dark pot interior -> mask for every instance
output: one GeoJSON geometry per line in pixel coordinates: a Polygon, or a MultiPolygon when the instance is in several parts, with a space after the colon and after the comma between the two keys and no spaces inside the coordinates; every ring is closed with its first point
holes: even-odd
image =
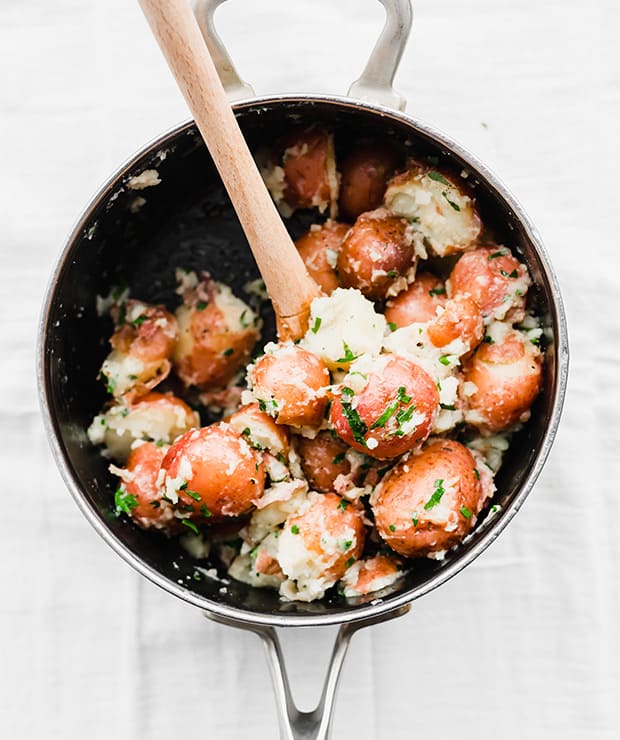
{"type": "MultiPolygon", "coordinates": [[[[114,478],[107,471],[108,463],[87,439],[86,428],[107,398],[96,374],[107,352],[111,323],[96,314],[95,296],[108,294],[111,286],[125,280],[136,298],[176,305],[174,268],[205,269],[243,296],[243,285],[259,274],[220,179],[192,123],[177,129],[133,160],[106,188],[89,210],[70,240],[49,295],[42,335],[42,383],[51,426],[56,437],[65,474],[98,529],[123,554],[148,575],[160,574],[159,584],[208,610],[222,606],[266,616],[315,616],[318,620],[364,611],[360,604],[333,593],[317,604],[283,603],[275,591],[255,589],[234,581],[226,585],[205,576],[195,580],[195,563],[175,542],[145,531],[113,513],[114,478]],[[126,188],[128,178],[148,168],[157,168],[162,183],[139,192],[126,188]],[[135,214],[131,205],[141,196],[147,201],[135,214]]],[[[440,141],[398,114],[386,116],[367,108],[341,102],[288,99],[236,106],[238,120],[252,149],[269,144],[296,122],[320,121],[335,131],[337,148],[343,150],[357,137],[371,135],[391,138],[417,156],[439,156],[440,164],[470,171],[482,217],[500,241],[516,250],[528,264],[535,286],[530,297],[543,320],[547,336],[544,387],[533,408],[531,420],[517,436],[497,478],[498,493],[495,500],[503,508],[488,528],[481,521],[472,537],[443,561],[419,560],[393,591],[380,597],[385,607],[420,595],[465,566],[509,519],[531,486],[531,472],[544,453],[548,431],[558,419],[559,403],[557,344],[561,311],[554,296],[550,270],[526,225],[515,214],[505,199],[470,162],[450,152],[440,141]]],[[[316,214],[300,213],[286,223],[295,238],[316,218],[316,214]]],[[[266,308],[264,340],[273,338],[273,317],[266,308]]]]}

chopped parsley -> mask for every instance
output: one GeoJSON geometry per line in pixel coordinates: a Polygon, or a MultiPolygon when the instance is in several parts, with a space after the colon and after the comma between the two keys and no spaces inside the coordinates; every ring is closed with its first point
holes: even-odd
{"type": "Polygon", "coordinates": [[[118,517],[123,512],[130,516],[132,512],[138,505],[138,499],[133,495],[126,492],[125,489],[119,486],[116,490],[114,496],[115,508],[115,512],[118,517]]]}
{"type": "Polygon", "coordinates": [[[482,341],[485,343],[492,344],[496,343],[495,342],[491,336],[487,335],[485,335],[482,341]]]}
{"type": "Polygon", "coordinates": [[[459,205],[449,198],[449,197],[446,191],[442,191],[442,195],[448,203],[455,211],[460,212],[461,209],[459,205]]]}
{"type": "Polygon", "coordinates": [[[131,323],[131,324],[134,328],[138,328],[143,322],[147,320],[148,317],[145,315],[141,315],[134,319],[131,323]]]}
{"type": "Polygon", "coordinates": [[[504,250],[500,250],[495,252],[488,256],[488,260],[490,260],[505,256],[509,253],[508,252],[504,250]]]}
{"type": "Polygon", "coordinates": [[[355,558],[356,557],[352,556],[346,561],[345,566],[347,568],[351,567],[354,563],[355,562],[355,558]]]}
{"type": "Polygon", "coordinates": [[[200,512],[205,518],[209,518],[212,516],[212,512],[208,509],[206,505],[203,502],[200,507],[200,512]]]}
{"type": "Polygon", "coordinates": [[[129,377],[130,380],[138,380],[138,376],[134,374],[130,374],[129,377]]]}
{"type": "Polygon", "coordinates": [[[260,411],[265,412],[266,412],[266,404],[264,400],[260,399],[258,401],[259,409],[260,411]]]}
{"type": "Polygon", "coordinates": [[[181,518],[181,523],[188,528],[193,532],[198,535],[199,531],[197,525],[193,522],[188,519],[183,518],[182,520],[181,518]]]}
{"type": "Polygon", "coordinates": [[[321,325],[322,321],[321,317],[317,317],[311,329],[312,333],[315,334],[317,333],[321,325]]]}
{"type": "Polygon", "coordinates": [[[394,524],[390,524],[389,527],[389,528],[391,532],[395,532],[396,530],[396,526],[394,524]]]}
{"type": "Polygon", "coordinates": [[[450,186],[451,184],[445,177],[438,172],[433,170],[427,173],[428,177],[433,180],[445,185],[450,186]]]}
{"type": "Polygon", "coordinates": [[[222,353],[223,355],[223,356],[227,357],[233,354],[234,350],[233,348],[228,348],[222,353]]]}
{"type": "Polygon", "coordinates": [[[202,498],[200,494],[186,487],[183,492],[192,499],[197,502],[202,500],[202,498]]]}
{"type": "Polygon", "coordinates": [[[300,531],[298,526],[296,525],[292,525],[291,528],[291,532],[296,535],[299,534],[300,531]]]}
{"type": "Polygon", "coordinates": [[[338,504],[336,507],[344,512],[349,505],[349,501],[343,498],[342,498],[338,504]]]}
{"type": "Polygon", "coordinates": [[[344,387],[341,392],[341,402],[343,413],[348,423],[354,438],[361,445],[366,446],[366,441],[364,437],[368,430],[366,423],[362,420],[357,411],[352,406],[351,399],[355,396],[354,391],[350,388],[344,387]]]}
{"type": "Polygon", "coordinates": [[[345,552],[350,549],[354,541],[350,540],[346,540],[340,543],[340,548],[345,552]]]}
{"type": "Polygon", "coordinates": [[[450,364],[450,355],[443,355],[439,358],[439,362],[443,365],[446,366],[450,364]]]}
{"type": "Polygon", "coordinates": [[[424,505],[424,509],[428,510],[434,507],[440,503],[441,499],[445,492],[443,485],[444,479],[439,479],[435,481],[435,489],[432,495],[429,499],[424,505]]]}
{"type": "Polygon", "coordinates": [[[478,469],[476,468],[473,469],[474,474],[479,481],[480,479],[480,474],[478,469]]]}
{"type": "Polygon", "coordinates": [[[399,271],[397,270],[392,269],[387,272],[387,277],[390,278],[395,278],[399,277],[399,271]]]}
{"type": "Polygon", "coordinates": [[[245,427],[241,432],[242,436],[246,436],[246,437],[250,436],[251,432],[251,431],[249,427],[245,427]]]}
{"type": "Polygon", "coordinates": [[[443,287],[437,287],[439,288],[434,288],[428,291],[429,296],[434,297],[432,296],[442,295],[446,294],[446,289],[443,287]]]}
{"type": "Polygon", "coordinates": [[[153,500],[155,501],[151,501],[150,504],[153,509],[157,509],[160,508],[161,504],[161,502],[157,500],[153,500]]]}
{"type": "Polygon", "coordinates": [[[336,363],[348,363],[353,361],[361,355],[357,354],[357,355],[353,353],[347,343],[343,339],[344,355],[342,358],[336,360],[336,363]]]}
{"type": "Polygon", "coordinates": [[[208,302],[204,301],[198,301],[196,304],[196,310],[201,311],[205,310],[208,305],[208,302]]]}
{"type": "Polygon", "coordinates": [[[419,520],[418,512],[416,510],[412,515],[412,520],[414,527],[417,527],[419,520]]]}
{"type": "Polygon", "coordinates": [[[388,404],[388,405],[383,412],[370,427],[371,430],[377,428],[382,428],[396,412],[401,402],[397,399],[388,404]]]}
{"type": "Polygon", "coordinates": [[[455,405],[453,404],[442,404],[444,403],[440,404],[441,409],[446,410],[455,411],[455,405]]]}
{"type": "Polygon", "coordinates": [[[113,395],[115,387],[115,381],[107,376],[104,372],[100,372],[100,377],[105,384],[106,391],[110,394],[113,395]]]}
{"type": "Polygon", "coordinates": [[[518,273],[516,268],[509,273],[504,270],[500,269],[500,274],[504,277],[515,279],[518,277],[518,273]]]}
{"type": "Polygon", "coordinates": [[[397,329],[398,328],[396,323],[392,322],[388,322],[388,326],[392,332],[396,331],[397,329]]]}
{"type": "Polygon", "coordinates": [[[460,507],[460,512],[466,519],[470,519],[472,515],[472,512],[465,506],[460,507]]]}
{"type": "Polygon", "coordinates": [[[342,452],[335,456],[332,461],[333,464],[339,464],[343,462],[345,458],[345,452],[342,452]]]}

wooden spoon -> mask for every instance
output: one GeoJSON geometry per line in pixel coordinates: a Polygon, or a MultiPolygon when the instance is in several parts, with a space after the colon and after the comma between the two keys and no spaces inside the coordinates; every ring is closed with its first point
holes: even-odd
{"type": "Polygon", "coordinates": [[[283,341],[299,339],[307,329],[310,303],[321,291],[308,273],[265,186],[233,113],[193,13],[187,0],[138,0],[192,114],[225,186],[246,235],[275,311],[279,338],[283,341]]]}

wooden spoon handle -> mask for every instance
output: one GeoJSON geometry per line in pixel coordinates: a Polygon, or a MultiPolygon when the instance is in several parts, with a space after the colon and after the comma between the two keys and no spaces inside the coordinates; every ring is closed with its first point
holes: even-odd
{"type": "Polygon", "coordinates": [[[180,89],[183,94],[230,197],[250,245],[275,311],[280,339],[298,339],[307,329],[310,302],[321,292],[308,273],[274,205],[241,132],[195,18],[187,0],[138,0],[180,89]]]}

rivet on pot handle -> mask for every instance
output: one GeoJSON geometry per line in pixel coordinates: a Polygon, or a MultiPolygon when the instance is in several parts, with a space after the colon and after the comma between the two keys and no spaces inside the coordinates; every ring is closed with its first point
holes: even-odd
{"type": "Polygon", "coordinates": [[[344,660],[351,637],[360,629],[401,616],[409,612],[411,605],[407,604],[381,615],[343,624],[339,628],[331,655],[321,696],[317,707],[309,712],[301,712],[294,703],[281,647],[276,629],[272,626],[256,624],[205,612],[205,616],[215,621],[234,627],[254,632],[261,638],[265,646],[277,704],[281,740],[329,740],[336,694],[344,660]]]}
{"type": "MultiPolygon", "coordinates": [[[[379,0],[386,10],[385,24],[361,76],[349,88],[348,95],[362,99],[372,101],[399,110],[405,110],[406,100],[392,88],[392,83],[410,33],[413,14],[410,0],[379,0]]],[[[226,0],[194,0],[194,10],[203,35],[221,80],[231,101],[254,96],[254,89],[241,79],[215,27],[214,20],[215,10],[226,0]]]]}

